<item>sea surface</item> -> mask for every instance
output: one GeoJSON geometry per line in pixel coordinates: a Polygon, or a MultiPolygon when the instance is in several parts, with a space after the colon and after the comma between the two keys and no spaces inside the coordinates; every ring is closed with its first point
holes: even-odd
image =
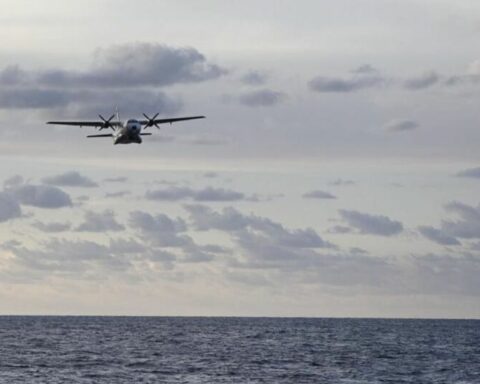
{"type": "Polygon", "coordinates": [[[141,317],[11,317],[0,317],[0,383],[346,383],[444,383],[453,384],[480,383],[480,321],[458,320],[325,319],[279,318],[195,318],[141,317]]]}

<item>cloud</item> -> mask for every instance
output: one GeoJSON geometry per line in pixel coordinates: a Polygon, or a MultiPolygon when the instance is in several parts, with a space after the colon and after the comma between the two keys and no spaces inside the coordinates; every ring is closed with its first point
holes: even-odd
{"type": "Polygon", "coordinates": [[[427,88],[439,82],[440,77],[437,73],[433,71],[429,71],[419,76],[410,78],[405,81],[404,85],[406,89],[413,90],[419,90],[427,88]]]}
{"type": "Polygon", "coordinates": [[[347,179],[337,179],[329,183],[329,185],[336,186],[346,186],[355,185],[356,183],[355,181],[347,179]]]}
{"type": "Polygon", "coordinates": [[[428,239],[436,243],[442,245],[449,246],[462,245],[455,237],[450,236],[442,231],[433,227],[429,226],[420,226],[418,229],[421,234],[428,239]]]}
{"type": "Polygon", "coordinates": [[[259,234],[270,241],[281,246],[297,248],[329,248],[333,245],[325,241],[314,230],[310,228],[294,230],[288,230],[284,226],[269,219],[260,217],[253,215],[244,215],[232,207],[226,207],[220,212],[216,212],[204,205],[186,205],[185,208],[190,214],[190,218],[197,229],[203,231],[214,229],[226,232],[233,232],[237,234],[241,233],[245,236],[245,231],[249,232],[251,236],[257,236],[259,234]]]}
{"type": "Polygon", "coordinates": [[[356,229],[363,234],[368,234],[384,236],[393,236],[403,232],[403,225],[398,221],[392,220],[386,216],[378,215],[372,215],[351,210],[338,210],[343,220],[347,222],[350,226],[356,229]]]}
{"type": "Polygon", "coordinates": [[[121,238],[116,239],[111,239],[110,242],[110,247],[109,245],[110,251],[114,254],[118,254],[125,255],[143,253],[147,251],[147,247],[146,246],[131,238],[127,239],[121,238]]]}
{"type": "Polygon", "coordinates": [[[155,88],[182,83],[194,83],[215,79],[227,73],[225,69],[208,62],[204,56],[194,48],[177,48],[159,44],[139,43],[132,43],[97,50],[91,67],[84,71],[76,71],[52,68],[39,71],[29,71],[16,66],[9,66],[0,71],[0,109],[58,109],[65,109],[63,113],[75,117],[95,116],[100,112],[112,111],[116,105],[123,113],[131,114],[141,112],[177,113],[183,105],[179,98],[172,98],[155,88]],[[127,93],[124,88],[129,88],[127,93]]]}
{"type": "Polygon", "coordinates": [[[129,178],[122,176],[118,177],[113,177],[104,179],[105,182],[116,183],[123,183],[129,180],[127,179],[129,178]]]}
{"type": "Polygon", "coordinates": [[[353,71],[353,75],[349,78],[328,77],[320,76],[313,78],[308,84],[309,88],[313,91],[321,93],[348,93],[378,87],[384,85],[386,81],[373,67],[367,66],[363,66],[353,71]]]}
{"type": "Polygon", "coordinates": [[[418,123],[412,120],[394,119],[396,120],[392,120],[386,124],[385,129],[392,132],[401,132],[414,130],[418,128],[418,123]]]}
{"type": "Polygon", "coordinates": [[[7,189],[7,191],[13,194],[16,200],[22,204],[42,208],[53,209],[72,206],[72,202],[70,196],[59,188],[53,186],[24,184],[19,186],[7,189]]]}
{"type": "Polygon", "coordinates": [[[0,109],[42,109],[49,108],[66,107],[68,104],[77,99],[76,94],[68,91],[47,89],[31,88],[24,88],[20,89],[0,89],[0,109]]]}
{"type": "Polygon", "coordinates": [[[56,233],[63,232],[67,231],[71,229],[71,223],[67,222],[54,222],[46,223],[38,221],[36,221],[31,225],[35,228],[43,232],[48,233],[56,233]]]}
{"type": "Polygon", "coordinates": [[[368,64],[365,64],[358,67],[351,71],[352,73],[357,74],[376,74],[380,72],[375,68],[372,66],[368,64]]]}
{"type": "Polygon", "coordinates": [[[216,172],[210,171],[203,173],[203,177],[208,178],[216,178],[220,175],[216,172]]]}
{"type": "Polygon", "coordinates": [[[101,89],[87,90],[65,90],[46,88],[39,86],[21,88],[8,88],[0,89],[0,109],[56,109],[55,113],[58,114],[58,109],[63,109],[63,113],[73,117],[78,116],[82,118],[89,116],[96,116],[100,113],[110,113],[117,106],[122,113],[134,114],[140,111],[153,111],[162,113],[176,113],[182,108],[181,100],[169,97],[164,92],[138,89],[131,89],[127,92],[101,89]]]}
{"type": "Polygon", "coordinates": [[[314,190],[303,194],[303,198],[316,199],[336,199],[336,196],[328,192],[323,191],[319,190],[314,190]]]}
{"type": "Polygon", "coordinates": [[[254,86],[263,85],[266,83],[268,76],[265,72],[252,70],[250,71],[249,71],[241,77],[240,81],[244,84],[254,86]]]}
{"type": "Polygon", "coordinates": [[[84,217],[84,222],[79,225],[76,229],[76,231],[81,232],[95,232],[118,231],[122,231],[126,228],[116,221],[114,212],[110,210],[105,210],[104,212],[98,213],[91,211],[85,212],[84,217]]]}
{"type": "Polygon", "coordinates": [[[255,201],[257,200],[252,197],[248,198],[245,194],[228,189],[208,187],[198,190],[187,187],[181,187],[174,186],[163,189],[151,190],[146,192],[146,198],[150,200],[179,201],[177,200],[191,199],[200,202],[217,202],[240,201],[244,200],[255,201]]]}
{"type": "Polygon", "coordinates": [[[453,202],[446,205],[445,207],[447,211],[455,214],[460,217],[460,220],[455,221],[449,220],[444,220],[441,225],[441,230],[448,235],[453,237],[465,239],[476,239],[480,238],[480,206],[474,207],[458,202],[453,202]]]}
{"type": "Polygon", "coordinates": [[[461,171],[456,174],[457,177],[462,177],[475,178],[480,179],[480,167],[476,167],[478,168],[472,168],[461,171]]]}
{"type": "Polygon", "coordinates": [[[341,234],[352,233],[353,231],[351,227],[350,227],[338,225],[333,227],[328,230],[328,233],[337,234],[341,234]]]}
{"type": "Polygon", "coordinates": [[[7,188],[16,187],[22,185],[24,182],[24,178],[21,176],[19,175],[15,175],[5,180],[3,184],[5,188],[7,188]]]}
{"type": "Polygon", "coordinates": [[[68,187],[85,187],[87,188],[98,187],[97,183],[75,171],[70,171],[59,175],[43,178],[42,181],[44,184],[57,186],[68,187]]]}
{"type": "Polygon", "coordinates": [[[9,86],[18,85],[22,83],[26,79],[27,75],[18,65],[11,65],[6,67],[0,71],[0,85],[5,86],[9,86]]]}
{"type": "Polygon", "coordinates": [[[116,272],[125,272],[131,268],[131,264],[124,255],[112,253],[108,246],[101,245],[91,241],[73,241],[62,239],[53,239],[47,242],[43,242],[39,248],[35,249],[26,247],[19,245],[9,245],[3,248],[8,249],[14,257],[11,261],[15,267],[24,269],[31,272],[31,274],[20,271],[22,280],[42,279],[46,276],[50,276],[54,274],[65,277],[84,278],[92,279],[94,277],[98,279],[105,279],[106,270],[110,276],[116,272]]]}
{"type": "Polygon", "coordinates": [[[476,207],[470,206],[466,204],[458,202],[451,202],[444,207],[450,213],[460,217],[456,220],[448,219],[442,221],[439,228],[435,228],[430,226],[425,226],[419,227],[419,232],[427,238],[441,245],[459,245],[462,243],[457,239],[480,239],[480,205],[476,207]]]}
{"type": "Polygon", "coordinates": [[[207,187],[201,190],[196,191],[193,197],[194,200],[200,202],[215,202],[222,201],[220,202],[234,201],[245,200],[246,198],[244,194],[236,191],[220,188],[207,187]]]}
{"type": "Polygon", "coordinates": [[[39,73],[37,77],[38,83],[51,87],[64,87],[68,86],[93,88],[114,87],[165,86],[181,83],[191,83],[200,82],[217,78],[227,73],[225,69],[208,62],[203,54],[194,48],[177,48],[159,44],[141,43],[135,43],[118,45],[103,49],[98,49],[94,57],[94,62],[89,71],[81,72],[68,71],[59,69],[53,69],[39,73]]]}
{"type": "Polygon", "coordinates": [[[132,192],[126,191],[120,191],[116,192],[106,193],[105,196],[107,198],[119,198],[127,196],[132,192]]]}
{"type": "Polygon", "coordinates": [[[238,97],[238,99],[241,104],[250,107],[267,107],[274,106],[285,100],[286,96],[284,93],[279,92],[267,89],[258,90],[246,93],[238,97]]]}
{"type": "Polygon", "coordinates": [[[140,211],[135,211],[130,213],[129,223],[130,227],[140,233],[143,239],[151,243],[156,246],[163,247],[185,247],[193,244],[193,240],[188,236],[183,234],[187,229],[186,223],[181,218],[173,219],[164,214],[152,215],[148,213],[140,211]]]}
{"type": "Polygon", "coordinates": [[[21,217],[22,214],[20,205],[14,197],[10,193],[4,192],[0,192],[0,222],[4,222],[13,219],[21,217]]]}
{"type": "Polygon", "coordinates": [[[68,113],[71,113],[82,118],[90,116],[97,116],[99,112],[107,114],[113,112],[117,107],[121,115],[130,115],[135,116],[142,112],[150,113],[173,114],[181,110],[183,103],[181,99],[177,98],[173,98],[160,91],[144,89],[133,89],[127,91],[111,91],[100,89],[90,92],[88,97],[83,97],[75,103],[69,105],[68,113]]]}

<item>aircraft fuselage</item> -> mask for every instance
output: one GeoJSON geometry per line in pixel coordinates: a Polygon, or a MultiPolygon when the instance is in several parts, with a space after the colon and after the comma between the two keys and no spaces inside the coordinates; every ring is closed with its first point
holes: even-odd
{"type": "Polygon", "coordinates": [[[125,122],[121,128],[117,129],[113,135],[114,143],[115,145],[118,144],[142,143],[141,135],[141,129],[142,127],[139,121],[134,119],[130,119],[125,122]]]}

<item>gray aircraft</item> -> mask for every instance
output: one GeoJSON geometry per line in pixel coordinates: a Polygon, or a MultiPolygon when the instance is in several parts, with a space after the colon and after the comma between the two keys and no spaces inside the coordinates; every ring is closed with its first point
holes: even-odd
{"type": "Polygon", "coordinates": [[[98,128],[98,130],[111,129],[114,131],[108,134],[102,134],[88,135],[87,138],[112,137],[115,144],[143,143],[141,136],[147,136],[152,135],[152,133],[142,132],[148,128],[154,126],[159,129],[159,124],[171,123],[181,121],[205,118],[205,116],[196,116],[172,118],[157,119],[158,113],[151,118],[150,118],[144,113],[145,120],[129,119],[125,122],[121,122],[117,113],[106,119],[101,115],[99,115],[101,120],[97,121],[50,121],[46,124],[76,126],[82,127],[85,126],[98,128]],[[117,121],[112,121],[115,117],[117,115],[117,121]]]}

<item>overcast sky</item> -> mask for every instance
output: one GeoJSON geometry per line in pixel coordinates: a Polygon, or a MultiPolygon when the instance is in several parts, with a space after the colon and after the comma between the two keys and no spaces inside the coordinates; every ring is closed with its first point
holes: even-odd
{"type": "Polygon", "coordinates": [[[480,114],[480,4],[470,1],[425,0],[253,1],[187,0],[180,2],[145,0],[37,1],[3,0],[0,7],[0,314],[240,315],[283,316],[480,317],[480,114]],[[97,119],[99,114],[110,116],[118,106],[121,119],[142,117],[142,113],[171,117],[204,114],[208,119],[163,126],[140,145],[113,146],[110,139],[86,139],[93,129],[45,125],[51,119],[97,119]]]}

